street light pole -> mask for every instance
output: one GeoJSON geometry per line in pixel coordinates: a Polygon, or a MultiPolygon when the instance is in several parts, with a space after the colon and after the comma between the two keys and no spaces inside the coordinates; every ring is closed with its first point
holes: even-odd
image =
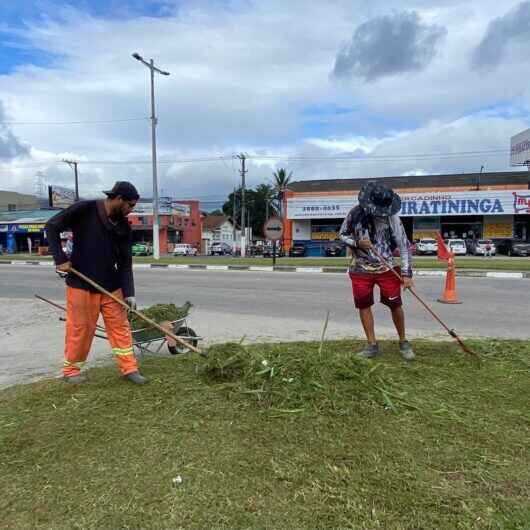
{"type": "Polygon", "coordinates": [[[154,65],[154,60],[152,59],[148,62],[143,59],[137,52],[131,56],[149,68],[150,72],[151,104],[151,111],[152,139],[152,168],[153,190],[153,256],[156,261],[160,258],[159,229],[159,200],[158,193],[157,170],[156,128],[157,120],[155,110],[154,81],[154,75],[155,71],[162,75],[169,76],[169,72],[161,70],[154,65]]]}

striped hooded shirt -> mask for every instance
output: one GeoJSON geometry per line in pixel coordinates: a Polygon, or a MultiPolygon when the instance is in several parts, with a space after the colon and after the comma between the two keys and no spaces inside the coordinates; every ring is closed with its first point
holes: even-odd
{"type": "Polygon", "coordinates": [[[412,259],[410,245],[400,218],[397,214],[384,217],[372,217],[368,224],[362,221],[362,213],[360,207],[356,205],[348,214],[344,220],[339,232],[340,239],[352,249],[355,260],[349,267],[350,272],[359,273],[381,273],[386,271],[387,267],[382,265],[378,257],[369,250],[362,250],[358,245],[361,239],[368,238],[390,266],[394,266],[393,249],[400,248],[402,276],[412,277],[412,259]]]}

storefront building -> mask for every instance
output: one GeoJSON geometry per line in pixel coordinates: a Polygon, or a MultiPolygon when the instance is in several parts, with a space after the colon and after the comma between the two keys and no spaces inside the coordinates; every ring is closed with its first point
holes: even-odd
{"type": "Polygon", "coordinates": [[[0,213],[0,245],[4,253],[30,252],[37,253],[39,247],[47,247],[47,242],[45,230],[45,225],[48,219],[57,213],[57,211],[47,210],[33,210],[31,211],[15,211],[7,213],[0,213]]]}
{"type": "MultiPolygon", "coordinates": [[[[170,201],[172,205],[167,205],[162,201],[160,209],[159,221],[160,231],[159,240],[161,253],[171,253],[174,245],[178,243],[189,243],[200,251],[201,247],[202,232],[200,208],[200,201],[170,201]]],[[[152,202],[139,202],[132,214],[128,215],[133,232],[133,243],[153,243],[153,217],[152,202]]]]}
{"type": "Polygon", "coordinates": [[[326,247],[338,238],[338,232],[342,221],[352,207],[356,205],[359,189],[368,181],[378,181],[399,193],[402,203],[400,214],[408,236],[411,241],[435,236],[438,231],[446,238],[459,238],[468,239],[491,238],[495,239],[516,237],[526,240],[530,239],[530,198],[529,173],[525,171],[493,173],[396,177],[302,181],[291,183],[284,197],[284,246],[289,249],[294,243],[306,244],[307,255],[314,256],[324,255],[326,247]]]}

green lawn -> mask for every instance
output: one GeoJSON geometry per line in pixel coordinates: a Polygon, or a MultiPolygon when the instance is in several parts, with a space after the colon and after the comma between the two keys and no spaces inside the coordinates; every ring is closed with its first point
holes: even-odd
{"type": "MultiPolygon", "coordinates": [[[[272,266],[272,259],[257,258],[219,257],[182,257],[178,258],[168,257],[161,258],[157,263],[152,257],[137,257],[133,259],[137,263],[142,263],[216,265],[240,265],[263,266],[272,266]]],[[[457,268],[461,270],[490,270],[513,271],[530,271],[530,258],[507,258],[502,257],[491,259],[480,258],[471,257],[456,258],[457,268]]],[[[278,258],[276,264],[282,266],[315,267],[345,267],[349,261],[345,258],[278,258]]],[[[444,269],[446,264],[431,257],[414,257],[414,267],[418,269],[444,269]]],[[[13,256],[1,256],[0,261],[5,260],[47,260],[52,258],[20,255],[13,256]]]]}
{"type": "Polygon", "coordinates": [[[337,528],[409,530],[453,529],[528,530],[530,519],[530,425],[528,387],[530,371],[530,342],[487,341],[471,343],[483,355],[481,365],[449,343],[415,342],[418,360],[408,365],[397,356],[395,343],[383,343],[384,356],[376,361],[356,361],[351,355],[361,344],[343,340],[324,344],[310,343],[211,347],[208,362],[198,357],[144,359],[142,371],[152,379],[147,387],[136,387],[120,382],[113,367],[91,369],[89,383],[74,389],[59,381],[47,381],[0,391],[0,527],[8,529],[104,529],[169,528],[286,529],[337,528]],[[182,476],[182,484],[173,484],[176,476],[182,476]]]}

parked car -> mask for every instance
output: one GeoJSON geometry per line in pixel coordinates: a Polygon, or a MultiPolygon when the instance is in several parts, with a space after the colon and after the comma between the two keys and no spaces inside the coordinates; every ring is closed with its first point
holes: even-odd
{"type": "Polygon", "coordinates": [[[148,256],[152,254],[153,252],[152,248],[150,244],[151,243],[137,243],[132,246],[132,255],[135,256],[148,256]]]}
{"type": "Polygon", "coordinates": [[[437,254],[438,247],[437,240],[429,238],[423,238],[425,239],[420,239],[416,245],[416,251],[418,255],[424,255],[433,254],[433,255],[437,254]]]}
{"type": "Polygon", "coordinates": [[[485,255],[486,248],[489,244],[491,250],[491,254],[494,255],[496,254],[496,247],[495,243],[491,240],[487,239],[476,240],[472,241],[468,247],[469,252],[474,255],[485,255]]]}
{"type": "Polygon", "coordinates": [[[197,249],[190,244],[186,244],[180,243],[174,245],[173,255],[176,256],[193,256],[197,255],[197,249]]]}
{"type": "Polygon", "coordinates": [[[226,243],[222,242],[218,243],[214,243],[211,247],[210,250],[210,255],[214,256],[216,255],[220,256],[227,255],[231,255],[232,253],[232,247],[226,243]]]}
{"type": "Polygon", "coordinates": [[[295,244],[293,244],[293,245],[289,251],[289,256],[292,257],[302,257],[306,256],[307,249],[304,243],[297,243],[295,244]]]}
{"type": "Polygon", "coordinates": [[[339,257],[345,255],[345,245],[336,243],[330,245],[325,248],[325,255],[331,257],[339,257]]]}
{"type": "Polygon", "coordinates": [[[496,249],[497,253],[506,255],[511,256],[530,256],[530,242],[517,239],[503,239],[497,243],[496,249]]]}
{"type": "Polygon", "coordinates": [[[465,241],[462,239],[446,239],[445,242],[447,248],[455,255],[467,255],[467,249],[465,241]]]}
{"type": "MultiPolygon", "coordinates": [[[[273,249],[272,245],[267,245],[262,248],[262,255],[265,259],[265,257],[269,258],[273,257],[273,249]]],[[[276,248],[276,256],[279,257],[283,257],[284,255],[284,251],[280,247],[280,243],[277,243],[276,248]]]]}
{"type": "MultiPolygon", "coordinates": [[[[417,244],[415,243],[411,243],[409,247],[412,255],[418,254],[417,253],[417,244]]],[[[395,257],[399,257],[400,255],[400,248],[398,247],[396,247],[393,252],[393,256],[395,257]]]]}

